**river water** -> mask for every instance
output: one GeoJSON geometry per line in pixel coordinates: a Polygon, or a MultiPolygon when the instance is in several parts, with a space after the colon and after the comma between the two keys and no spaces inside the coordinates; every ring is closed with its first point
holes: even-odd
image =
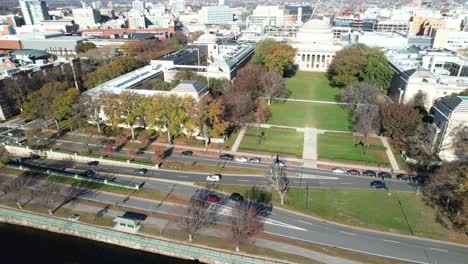
{"type": "Polygon", "coordinates": [[[31,264],[34,263],[58,263],[62,264],[95,263],[101,264],[106,263],[144,264],[148,263],[155,264],[190,264],[199,262],[178,259],[113,245],[80,238],[45,231],[31,228],[0,223],[0,263],[10,264],[25,263],[31,264]]]}

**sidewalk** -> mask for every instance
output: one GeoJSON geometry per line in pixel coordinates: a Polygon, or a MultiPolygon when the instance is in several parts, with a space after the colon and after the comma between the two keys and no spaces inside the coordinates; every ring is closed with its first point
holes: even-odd
{"type": "Polygon", "coordinates": [[[236,152],[237,152],[238,149],[241,142],[243,138],[245,133],[246,133],[247,127],[243,127],[241,131],[239,133],[231,149],[231,151],[236,152]]]}
{"type": "MultiPolygon", "coordinates": [[[[329,101],[313,100],[299,99],[281,98],[275,98],[271,100],[273,101],[276,100],[287,101],[304,102],[315,103],[330,104],[343,105],[347,105],[348,103],[337,102],[329,101]]],[[[263,99],[268,99],[268,97],[259,97],[263,99]]]]}
{"type": "Polygon", "coordinates": [[[391,164],[393,170],[399,171],[400,169],[395,157],[392,150],[390,145],[386,137],[380,137],[380,138],[383,143],[383,144],[386,148],[386,153],[389,160],[391,164]]]}

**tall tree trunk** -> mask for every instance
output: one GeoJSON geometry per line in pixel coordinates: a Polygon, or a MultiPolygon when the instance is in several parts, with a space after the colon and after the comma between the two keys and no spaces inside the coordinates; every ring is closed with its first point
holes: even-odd
{"type": "Polygon", "coordinates": [[[281,205],[284,205],[284,197],[285,193],[283,192],[279,192],[280,200],[281,205]]]}
{"type": "Polygon", "coordinates": [[[59,123],[58,122],[56,118],[54,118],[54,121],[56,125],[58,131],[60,131],[59,123]]]}
{"type": "Polygon", "coordinates": [[[192,234],[189,234],[189,238],[188,241],[190,242],[194,241],[193,240],[192,234]]]}
{"type": "Polygon", "coordinates": [[[268,97],[268,105],[272,104],[271,103],[271,97],[268,97]]]}
{"type": "Polygon", "coordinates": [[[133,124],[132,126],[129,122],[128,125],[129,126],[131,130],[132,140],[136,139],[135,138],[134,129],[133,124]]]}
{"type": "Polygon", "coordinates": [[[170,144],[172,144],[171,135],[168,129],[167,128],[168,142],[170,144]]]}
{"type": "Polygon", "coordinates": [[[101,135],[101,129],[100,124],[98,119],[96,122],[96,123],[99,135],[100,133],[101,135]]]}
{"type": "Polygon", "coordinates": [[[240,251],[239,246],[240,245],[236,244],[236,252],[239,252],[240,251]]]}

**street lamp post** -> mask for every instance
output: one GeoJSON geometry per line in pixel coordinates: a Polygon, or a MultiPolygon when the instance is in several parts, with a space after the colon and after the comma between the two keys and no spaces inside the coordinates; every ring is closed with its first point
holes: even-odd
{"type": "Polygon", "coordinates": [[[309,191],[308,182],[306,185],[306,213],[308,213],[309,205],[309,191]]]}

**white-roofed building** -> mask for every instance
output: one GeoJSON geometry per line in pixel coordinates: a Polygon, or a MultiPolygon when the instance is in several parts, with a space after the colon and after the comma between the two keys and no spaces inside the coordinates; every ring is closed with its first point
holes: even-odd
{"type": "Polygon", "coordinates": [[[438,129],[438,133],[436,142],[436,146],[439,152],[439,157],[446,161],[453,161],[458,159],[455,150],[462,147],[461,151],[467,152],[466,146],[458,146],[459,142],[456,139],[456,134],[458,130],[465,126],[468,126],[468,96],[458,96],[453,98],[443,99],[434,105],[435,113],[434,121],[438,129]]]}
{"type": "Polygon", "coordinates": [[[291,46],[297,49],[297,53],[295,59],[295,63],[297,64],[300,71],[321,71],[323,72],[327,70],[329,65],[335,56],[336,52],[342,49],[341,45],[336,44],[333,36],[332,27],[325,21],[317,19],[312,19],[304,24],[299,30],[294,41],[290,42],[291,46]]]}

